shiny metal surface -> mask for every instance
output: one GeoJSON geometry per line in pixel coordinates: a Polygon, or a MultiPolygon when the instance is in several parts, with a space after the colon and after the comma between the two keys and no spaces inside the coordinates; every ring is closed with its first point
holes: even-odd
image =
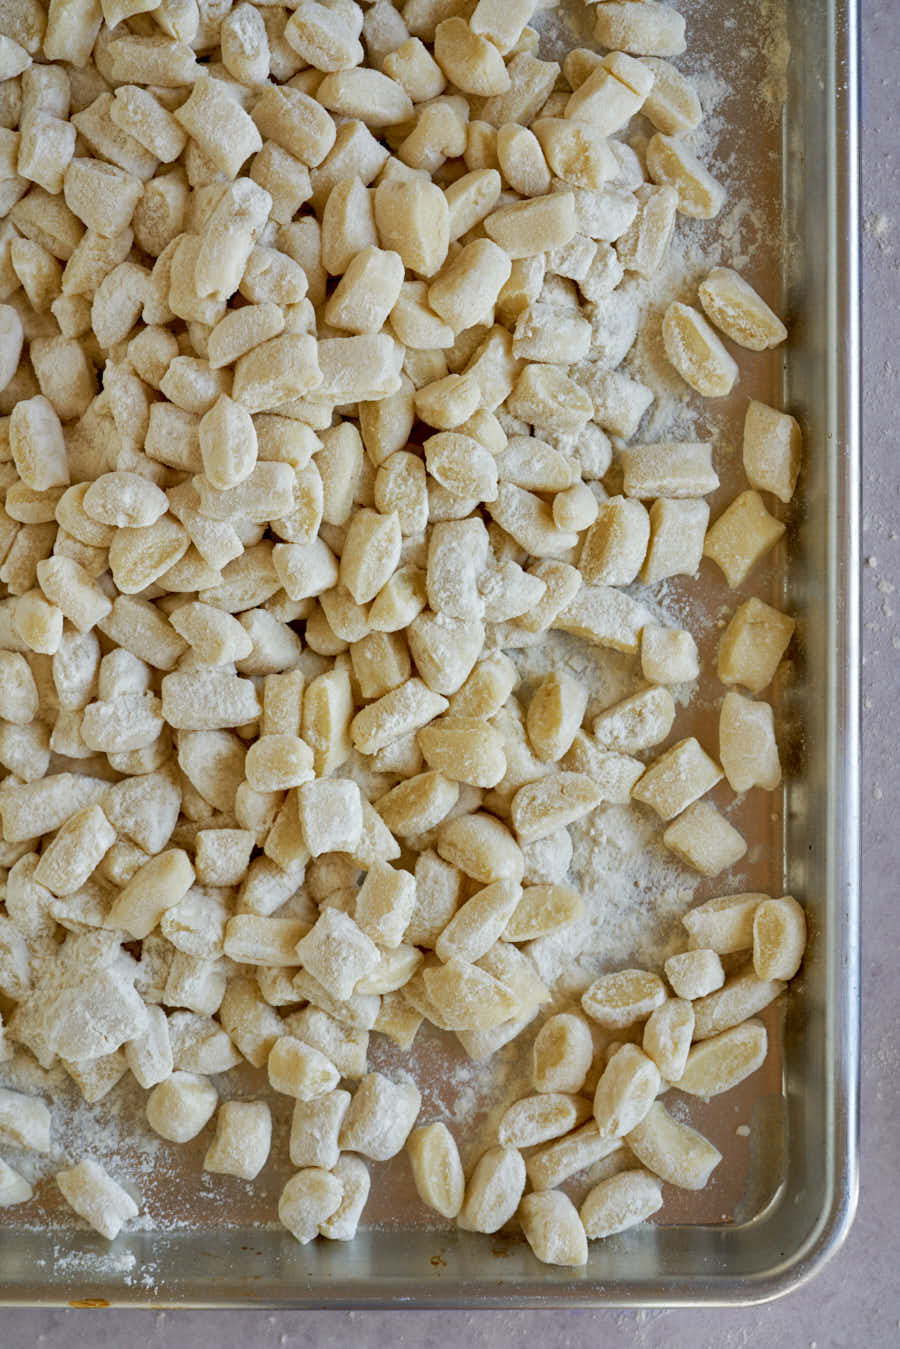
{"type": "MultiPolygon", "coordinates": [[[[390,1224],[361,1233],[353,1243],[299,1247],[285,1232],[260,1225],[271,1219],[271,1200],[238,1209],[238,1226],[223,1226],[221,1209],[189,1227],[122,1235],[111,1250],[134,1265],[117,1273],[103,1240],[64,1228],[49,1231],[18,1225],[14,1210],[0,1215],[0,1299],[12,1303],[76,1302],[82,1305],[533,1307],[746,1303],[777,1296],[810,1276],[839,1245],[852,1220],[857,1186],[859,758],[858,709],[859,454],[857,222],[857,20],[855,0],[785,0],[792,53],[784,115],[773,146],[763,156],[776,184],[779,271],[770,290],[781,295],[793,326],[786,358],[767,365],[761,386],[743,390],[787,405],[804,420],[809,450],[801,509],[791,512],[791,567],[778,562],[766,582],[801,619],[795,676],[780,696],[779,717],[791,740],[790,771],[781,809],[752,833],[765,857],[751,872],[759,888],[779,884],[803,897],[811,913],[812,942],[803,975],[769,1023],[778,1041],[764,1076],[737,1105],[716,1107],[712,1137],[733,1139],[735,1121],[753,1116],[753,1136],[719,1188],[667,1208],[665,1221],[592,1246],[589,1264],[577,1272],[538,1266],[522,1242],[390,1224]]],[[[690,16],[705,15],[714,41],[740,43],[743,7],[726,0],[685,4],[690,16]],[[731,37],[724,19],[737,13],[731,37]]],[[[197,1160],[185,1151],[184,1175],[196,1175],[197,1160]]],[[[390,1199],[404,1212],[399,1178],[390,1199]]]]}

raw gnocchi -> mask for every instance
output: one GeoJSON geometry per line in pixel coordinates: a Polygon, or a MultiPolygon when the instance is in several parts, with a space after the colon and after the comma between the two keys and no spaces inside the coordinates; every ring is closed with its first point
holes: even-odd
{"type": "MultiPolygon", "coordinates": [[[[600,0],[591,17],[598,47],[543,61],[533,0],[384,4],[106,0],[39,6],[28,0],[0,34],[0,839],[5,911],[0,920],[0,1060],[64,1072],[92,1108],[125,1077],[144,1091],[147,1127],[170,1145],[206,1137],[203,1170],[250,1183],[269,1165],[279,1108],[293,1112],[278,1218],[298,1242],[353,1239],[370,1191],[369,1165],[406,1153],[421,1202],[468,1232],[494,1233],[515,1219],[538,1261],[581,1267],[591,1240],[629,1228],[660,1208],[660,1183],[702,1187],[720,1154],[655,1099],[671,1083],[700,1098],[726,1090],[762,1064],[768,1035],[756,1018],[800,968],[808,935],[805,910],[792,896],[722,895],[684,913],[686,940],[657,971],[577,962],[595,938],[595,897],[577,874],[588,841],[625,815],[695,873],[712,877],[739,863],[747,848],[726,796],[781,784],[773,692],[795,619],[743,594],[719,641],[718,761],[675,721],[701,673],[696,634],[671,622],[662,588],[645,603],[626,587],[688,586],[706,557],[736,590],[780,540],[801,469],[802,431],[791,415],[750,399],[741,450],[748,487],[708,519],[726,459],[710,440],[657,440],[663,379],[644,362],[648,294],[665,270],[679,217],[713,220],[727,194],[686,140],[703,119],[697,91],[672,61],[686,46],[684,17],[658,0],[600,0]],[[444,1122],[429,1120],[403,1058],[426,1021],[480,1062],[531,1028],[530,1094],[504,1104],[473,1168],[444,1122]],[[270,1099],[246,1100],[217,1079],[244,1061],[267,1075],[270,1099]],[[559,999],[545,968],[563,952],[581,983],[559,999]],[[557,1186],[598,1165],[580,1211],[557,1186]]],[[[690,292],[665,291],[661,348],[692,394],[724,399],[742,371],[718,333],[752,353],[784,343],[788,328],[737,270],[718,265],[690,292]]],[[[55,1176],[72,1210],[110,1241],[139,1211],[132,1195],[89,1156],[55,1176]]],[[[54,1157],[59,1133],[44,1099],[0,1085],[0,1142],[54,1157]]],[[[0,1163],[0,1205],[30,1201],[30,1182],[0,1163]]]]}

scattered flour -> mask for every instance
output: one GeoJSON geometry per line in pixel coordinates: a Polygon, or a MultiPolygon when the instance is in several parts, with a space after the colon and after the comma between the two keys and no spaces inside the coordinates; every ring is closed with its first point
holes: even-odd
{"type": "Polygon", "coordinates": [[[574,848],[572,870],[587,906],[584,918],[570,927],[531,943],[530,951],[543,978],[553,986],[558,996],[580,994],[598,974],[634,962],[646,968],[658,968],[677,946],[681,915],[690,905],[698,877],[678,863],[660,841],[659,825],[651,813],[634,806],[609,805],[596,810],[585,822],[571,827],[574,848]]]}

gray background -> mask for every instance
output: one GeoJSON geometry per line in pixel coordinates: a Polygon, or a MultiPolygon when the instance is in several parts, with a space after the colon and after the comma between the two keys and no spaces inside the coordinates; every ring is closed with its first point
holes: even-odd
{"type": "Polygon", "coordinates": [[[900,776],[895,733],[900,695],[900,463],[897,419],[900,414],[900,175],[900,100],[897,58],[900,53],[899,0],[863,0],[863,132],[864,378],[863,627],[864,631],[863,916],[862,1192],[857,1219],[844,1248],[810,1285],[771,1305],[740,1310],[567,1312],[237,1312],[3,1311],[0,1315],[1,1349],[76,1349],[136,1344],[154,1349],[180,1349],[213,1343],[219,1349],[278,1349],[282,1346],[352,1344],[354,1349],[387,1349],[394,1346],[497,1349],[530,1339],[544,1349],[627,1345],[645,1349],[776,1349],[842,1349],[859,1344],[874,1349],[900,1344],[900,1280],[897,1273],[898,1217],[896,1091],[900,1059],[895,992],[900,941],[900,909],[896,894],[900,776]]]}

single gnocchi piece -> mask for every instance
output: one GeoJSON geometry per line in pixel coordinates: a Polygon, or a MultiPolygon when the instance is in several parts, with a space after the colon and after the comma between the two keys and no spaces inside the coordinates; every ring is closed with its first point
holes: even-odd
{"type": "Polygon", "coordinates": [[[440,188],[418,174],[408,179],[382,179],[375,192],[374,213],[379,243],[382,248],[395,251],[400,255],[405,267],[421,278],[430,278],[438,272],[446,259],[449,245],[449,210],[447,200],[440,188]]]}
{"type": "Polygon", "coordinates": [[[517,618],[517,623],[528,632],[540,632],[549,629],[577,596],[582,583],[579,571],[565,562],[544,558],[529,566],[530,573],[544,583],[545,591],[538,603],[517,618]]]}
{"type": "Polygon", "coordinates": [[[35,491],[41,492],[58,485],[67,486],[70,478],[61,423],[51,403],[42,394],[36,394],[33,398],[18,400],[12,410],[9,425],[9,448],[20,479],[35,491]]]}
{"type": "Polygon", "coordinates": [[[355,514],[348,528],[341,557],[339,573],[341,584],[345,586],[357,604],[365,604],[373,600],[394,572],[399,562],[402,543],[402,534],[398,515],[394,512],[384,515],[374,510],[362,509],[355,514]]]}
{"type": "Polygon", "coordinates": [[[170,617],[171,626],[185,639],[196,654],[199,664],[219,665],[246,658],[252,653],[253,643],[246,631],[235,617],[215,607],[197,602],[190,602],[178,607],[170,617]]]}
{"type": "Polygon", "coordinates": [[[584,1018],[574,1013],[568,1012],[557,1014],[544,1023],[535,1040],[532,1050],[532,1066],[531,1081],[535,1091],[577,1093],[581,1091],[591,1066],[594,1050],[591,1030],[584,1018]]]}
{"type": "Polygon", "coordinates": [[[722,779],[722,772],[693,736],[676,743],[650,764],[632,790],[632,798],[652,807],[665,822],[671,820],[707,792],[722,779]]]}
{"type": "Polygon", "coordinates": [[[463,18],[454,16],[437,24],[434,36],[434,58],[449,81],[464,93],[482,97],[501,94],[510,88],[510,77],[499,51],[489,39],[474,31],[463,18]]]}
{"type": "Polygon", "coordinates": [[[567,1134],[590,1117],[590,1102],[579,1096],[557,1092],[545,1092],[523,1098],[509,1106],[498,1125],[498,1140],[501,1145],[522,1148],[537,1145],[567,1134]]]}
{"type": "Polygon", "coordinates": [[[556,761],[563,757],[570,747],[575,734],[581,725],[587,703],[587,689],[583,683],[564,673],[555,672],[548,675],[536,689],[529,703],[526,718],[526,726],[531,744],[539,758],[544,761],[556,761]]]}
{"type": "Polygon", "coordinates": [[[479,890],[457,910],[436,941],[435,950],[440,959],[447,961],[453,958],[473,963],[485,954],[500,936],[520,902],[522,890],[518,882],[510,880],[498,880],[479,890]]]}
{"type": "Polygon", "coordinates": [[[115,831],[97,803],[69,817],[43,852],[34,874],[35,880],[59,896],[72,894],[83,886],[115,840],[115,831]]]}
{"type": "Polygon", "coordinates": [[[642,1122],[626,1136],[627,1143],[638,1160],[650,1171],[667,1183],[689,1190],[698,1190],[703,1188],[722,1159],[722,1153],[696,1130],[673,1118],[661,1103],[655,1102],[642,1122]]]}
{"type": "Polygon", "coordinates": [[[268,1157],[271,1143],[271,1113],[268,1105],[261,1101],[226,1101],[220,1105],[217,1115],[215,1136],[204,1158],[203,1169],[212,1173],[233,1175],[245,1180],[254,1180],[263,1167],[268,1157]]]}
{"type": "Polygon", "coordinates": [[[502,934],[505,940],[511,942],[531,941],[550,934],[579,920],[585,912],[585,906],[580,894],[570,886],[558,884],[537,884],[526,887],[502,934]]]}
{"type": "Polygon", "coordinates": [[[410,776],[377,800],[377,810],[385,824],[393,833],[401,838],[423,834],[439,825],[448,816],[457,804],[460,789],[458,783],[435,771],[410,776]]]}
{"type": "Polygon", "coordinates": [[[701,442],[665,442],[652,445],[633,445],[621,451],[620,458],[623,468],[623,486],[626,497],[644,499],[659,497],[678,498],[703,496],[717,489],[720,480],[712,465],[712,445],[701,442]]]}
{"type": "Polygon", "coordinates": [[[523,874],[524,864],[520,847],[508,829],[495,817],[483,812],[476,812],[470,815],[446,820],[438,831],[437,850],[440,856],[468,876],[487,885],[495,881],[507,881],[518,882],[523,874]]]}
{"type": "Polygon", "coordinates": [[[724,397],[732,390],[739,373],[737,364],[700,311],[678,301],[673,301],[665,312],[662,325],[663,343],[666,355],[672,365],[690,387],[705,397],[712,398],[724,397]]]}
{"type": "Polygon", "coordinates": [[[603,749],[625,755],[631,755],[649,748],[665,739],[671,730],[675,717],[675,704],[669,689],[657,684],[611,706],[598,715],[593,724],[593,735],[598,745],[603,749]]]}
{"type": "MultiPolygon", "coordinates": [[[[416,899],[415,878],[406,870],[396,869],[377,858],[370,867],[356,898],[355,918],[362,931],[381,946],[393,949],[398,948],[414,911],[416,899]]],[[[373,972],[367,978],[375,977],[373,972]]]]}
{"type": "Polygon", "coordinates": [[[576,1174],[584,1172],[622,1148],[621,1140],[617,1138],[608,1138],[602,1135],[596,1121],[592,1120],[565,1137],[554,1141],[530,1154],[526,1161],[528,1179],[534,1191],[552,1190],[576,1174]]]}
{"type": "Polygon", "coordinates": [[[349,998],[360,978],[372,971],[378,963],[379,953],[375,944],[350,916],[332,907],[322,908],[315,923],[308,933],[297,942],[296,951],[301,964],[335,999],[342,1001],[349,998]]]}
{"type": "Polygon", "coordinates": [[[429,767],[455,782],[466,783],[475,787],[490,788],[497,785],[506,773],[507,763],[500,734],[492,727],[486,726],[477,718],[448,716],[435,721],[417,733],[417,742],[429,767]]]}
{"type": "Polygon", "coordinates": [[[665,988],[660,977],[654,973],[638,969],[626,969],[601,976],[591,984],[582,997],[581,1004],[584,1011],[593,1021],[609,1030],[623,1029],[647,1017],[666,1000],[665,988]]]}
{"type": "Polygon", "coordinates": [[[397,688],[363,708],[353,719],[350,726],[350,734],[355,748],[363,753],[374,754],[394,742],[426,725],[448,707],[447,699],[429,687],[419,677],[413,677],[397,688]]]}
{"type": "Polygon", "coordinates": [[[317,779],[305,782],[297,788],[298,813],[304,842],[311,856],[316,857],[329,852],[353,852],[359,842],[363,827],[361,795],[357,784],[345,778],[317,779]]]}
{"type": "Polygon", "coordinates": [[[721,955],[751,949],[753,942],[753,920],[756,909],[769,896],[759,893],[738,893],[713,898],[691,909],[683,916],[682,921],[688,932],[692,949],[709,949],[721,955]]]}
{"type": "Polygon", "coordinates": [[[514,4],[507,5],[499,0],[479,0],[469,21],[472,31],[488,38],[503,55],[517,49],[526,25],[533,13],[532,0],[517,0],[514,4]]]}
{"type": "Polygon", "coordinates": [[[731,589],[742,584],[752,570],[785,534],[785,525],[768,512],[758,491],[748,490],[738,495],[708,530],[703,549],[705,555],[717,563],[731,589]]]}
{"type": "Polygon", "coordinates": [[[29,1182],[4,1161],[0,1167],[0,1207],[5,1208],[22,1203],[26,1203],[32,1198],[33,1189],[29,1182]]]}
{"type": "Polygon", "coordinates": [[[458,1223],[461,1229],[490,1234],[496,1232],[512,1218],[518,1208],[526,1183],[526,1168],[521,1153],[515,1148],[501,1145],[487,1150],[478,1161],[467,1184],[464,1202],[458,1217],[458,1223]]]}
{"type": "MultiPolygon", "coordinates": [[[[568,830],[556,830],[543,839],[538,839],[536,843],[526,843],[521,856],[525,858],[525,871],[522,881],[526,885],[560,885],[565,879],[572,861],[572,837],[568,830]]],[[[537,896],[538,912],[544,912],[544,897],[537,896]]],[[[549,896],[552,905],[556,904],[557,896],[549,896]]],[[[530,903],[525,912],[530,914],[530,903]]]]}
{"type": "Polygon", "coordinates": [[[656,1064],[634,1044],[624,1044],[612,1054],[598,1082],[594,1097],[594,1118],[603,1137],[622,1137],[638,1125],[648,1112],[660,1089],[661,1077],[656,1064]]]}
{"type": "MultiPolygon", "coordinates": [[[[620,130],[642,107],[652,87],[653,81],[645,66],[621,50],[614,50],[601,59],[572,86],[574,91],[567,100],[564,113],[566,119],[588,122],[603,136],[608,136],[620,130]]],[[[570,70],[574,71],[573,53],[568,59],[570,70]]],[[[615,177],[617,171],[613,168],[608,177],[615,177]]]]}
{"type": "Polygon", "coordinates": [[[792,979],[798,971],[806,948],[807,930],[806,916],[802,907],[792,896],[764,900],[753,914],[753,965],[756,976],[763,981],[792,979]]]}
{"type": "Polygon", "coordinates": [[[51,1124],[51,1114],[45,1103],[38,1098],[6,1088],[0,1088],[0,1140],[6,1145],[46,1153],[50,1152],[51,1124]]]}
{"type": "Polygon", "coordinates": [[[619,267],[648,278],[658,272],[665,258],[675,225],[678,195],[674,188],[644,183],[638,187],[634,195],[637,205],[636,213],[615,241],[615,254],[619,267]]]}
{"type": "Polygon", "coordinates": [[[666,976],[678,999],[690,1000],[700,998],[722,986],[725,979],[722,963],[717,952],[709,948],[702,947],[668,957],[664,967],[666,976]]]}
{"type": "Polygon", "coordinates": [[[460,870],[440,857],[433,850],[426,850],[418,855],[415,866],[416,890],[416,904],[405,934],[407,940],[427,949],[433,949],[435,941],[459,905],[463,878],[460,870]]]}
{"type": "Polygon", "coordinates": [[[509,987],[483,968],[451,955],[446,963],[424,968],[423,980],[425,989],[433,1007],[437,1012],[436,1023],[447,1029],[467,1031],[489,1031],[512,1019],[521,1011],[521,1001],[509,987]]]}
{"type": "Polygon", "coordinates": [[[428,304],[449,326],[455,334],[477,322],[491,317],[497,298],[510,275],[511,263],[506,250],[490,239],[476,239],[462,248],[444,267],[428,288],[428,304]]]}
{"type": "Polygon", "coordinates": [[[356,993],[368,995],[379,994],[387,994],[404,988],[423,962],[423,953],[409,943],[402,943],[396,947],[382,949],[379,963],[372,972],[359,981],[356,987],[356,993]]]}
{"type": "Polygon", "coordinates": [[[598,1239],[628,1230],[644,1221],[663,1206],[662,1185],[658,1177],[643,1169],[625,1171],[599,1183],[590,1191],[581,1205],[580,1214],[585,1231],[589,1239],[598,1239]]]}
{"type": "MultiPolygon", "coordinates": [[[[87,632],[110,613],[113,604],[83,567],[73,559],[62,556],[55,556],[36,563],[36,575],[38,583],[44,595],[50,603],[55,605],[79,632],[87,632]]],[[[7,494],[7,506],[11,504],[7,494]]]]}
{"type": "Polygon", "coordinates": [[[691,1003],[680,998],[673,998],[661,1003],[651,1014],[645,1024],[642,1042],[643,1051],[653,1060],[665,1082],[677,1082],[683,1072],[695,1029],[695,1015],[691,1003]]]}
{"type": "Polygon", "coordinates": [[[110,1241],[114,1240],[126,1222],[137,1215],[139,1210],[131,1195],[111,1177],[102,1166],[91,1158],[86,1158],[73,1167],[56,1173],[55,1179],[60,1190],[70,1207],[103,1237],[110,1241]]]}
{"type": "Polygon", "coordinates": [[[552,510],[554,522],[559,529],[581,533],[596,521],[599,509],[599,503],[594,493],[586,483],[579,482],[553,496],[552,510]]]}
{"type": "Polygon", "coordinates": [[[195,879],[195,872],[186,853],[181,849],[169,849],[147,860],[118,894],[107,918],[107,926],[126,931],[135,939],[142,939],[150,934],[165,912],[184,898],[195,879]]]}
{"type": "Polygon", "coordinates": [[[438,1122],[412,1130],[406,1144],[417,1192],[426,1205],[448,1219],[456,1218],[462,1206],[465,1190],[465,1179],[455,1138],[445,1124],[438,1122]]]}
{"type": "Polygon", "coordinates": [[[497,497],[497,465],[490,453],[472,437],[455,430],[455,432],[440,432],[426,440],[424,446],[426,467],[432,477],[450,492],[464,499],[493,500],[497,497]]]}
{"type": "Polygon", "coordinates": [[[646,625],[641,633],[641,666],[644,677],[651,684],[673,685],[696,680],[699,675],[699,659],[696,643],[691,633],[683,629],[646,625]]]}
{"type": "Polygon", "coordinates": [[[767,1054],[767,1032],[762,1022],[750,1020],[696,1044],[689,1053],[685,1069],[678,1083],[678,1090],[707,1099],[727,1091],[759,1069],[767,1054]]]}
{"type": "Polygon", "coordinates": [[[688,865],[707,876],[714,876],[734,865],[747,852],[747,844],[743,837],[716,808],[713,804],[700,800],[691,805],[663,833],[663,843],[688,865]]]}
{"type": "Polygon", "coordinates": [[[558,772],[521,787],[512,799],[510,810],[512,823],[520,843],[533,842],[589,814],[601,801],[601,795],[595,783],[583,773],[558,772]]]}
{"type": "Polygon", "coordinates": [[[328,1094],[336,1088],[340,1080],[340,1074],[327,1057],[317,1049],[291,1036],[286,1035],[278,1038],[272,1046],[268,1056],[267,1067],[269,1081],[274,1090],[303,1101],[309,1101],[328,1094]]]}
{"type": "Polygon", "coordinates": [[[263,734],[249,749],[245,761],[246,780],[255,791],[262,792],[284,791],[312,780],[314,772],[314,754],[309,745],[296,734],[263,734]]]}
{"type": "Polygon", "coordinates": [[[331,1240],[349,1241],[354,1238],[370,1190],[371,1180],[368,1168],[361,1159],[350,1154],[343,1154],[334,1165],[334,1174],[341,1182],[343,1190],[340,1204],[332,1215],[320,1223],[319,1234],[331,1240]]]}
{"type": "Polygon", "coordinates": [[[796,626],[795,620],[755,597],[751,597],[740,605],[731,618],[722,636],[719,646],[717,672],[720,679],[726,685],[741,684],[756,696],[770,683],[791,640],[796,626]]]}
{"type": "Polygon", "coordinates": [[[0,653],[0,716],[6,721],[21,725],[26,725],[35,719],[39,704],[39,694],[29,664],[21,653],[5,650],[0,653]]]}
{"type": "Polygon", "coordinates": [[[697,1041],[707,1039],[744,1021],[760,1012],[785,990],[785,982],[776,978],[760,979],[752,967],[728,978],[721,988],[693,1002],[695,1018],[694,1037],[697,1041]]]}
{"type": "Polygon", "coordinates": [[[653,76],[653,82],[642,106],[642,112],[658,130],[669,136],[683,135],[695,129],[702,121],[702,110],[699,98],[692,84],[673,64],[658,57],[647,56],[641,59],[653,76]]]}
{"type": "Polygon", "coordinates": [[[654,55],[659,56],[680,55],[685,49],[685,20],[673,7],[658,0],[604,0],[596,6],[594,35],[598,43],[614,51],[630,52],[636,55],[654,55]]]}
{"type": "Polygon", "coordinates": [[[240,167],[248,157],[262,148],[262,139],[251,117],[226,93],[226,86],[220,81],[204,76],[195,81],[190,98],[175,111],[176,119],[204,153],[229,180],[235,178],[240,167]]]}
{"type": "Polygon", "coordinates": [[[774,728],[774,715],[772,707],[768,703],[747,699],[737,692],[729,691],[723,700],[719,722],[719,749],[724,771],[731,787],[737,794],[758,786],[770,791],[775,789],[781,781],[781,768],[774,728]]]}
{"type": "Polygon", "coordinates": [[[419,37],[410,37],[383,58],[383,68],[386,73],[404,87],[414,103],[421,103],[438,96],[442,93],[446,83],[443,73],[419,37]]]}
{"type": "Polygon", "coordinates": [[[577,188],[593,191],[599,191],[608,179],[615,176],[618,165],[602,130],[586,121],[573,120],[567,109],[567,115],[563,117],[541,117],[534,124],[534,133],[539,141],[550,169],[557,178],[577,188]]]}
{"type": "Polygon", "coordinates": [[[748,404],[743,433],[743,465],[751,486],[759,491],[769,491],[785,504],[792,499],[800,471],[803,439],[800,427],[795,418],[752,399],[748,404]]]}
{"type": "Polygon", "coordinates": [[[551,184],[551,175],[541,144],[532,130],[516,123],[507,123],[500,127],[497,133],[497,158],[501,173],[511,188],[525,197],[538,196],[547,192],[551,184]]]}
{"type": "Polygon", "coordinates": [[[329,299],[325,311],[326,321],[334,327],[358,334],[379,332],[398,299],[403,281],[403,263],[398,253],[369,246],[358,253],[352,258],[329,299]]]}
{"type": "Polygon", "coordinates": [[[249,477],[257,463],[258,443],[256,429],[248,411],[223,393],[199,421],[198,436],[205,476],[216,490],[225,491],[234,487],[249,477]]]}
{"type": "Polygon", "coordinates": [[[461,687],[450,699],[450,710],[454,715],[482,718],[486,720],[498,712],[507,700],[517,681],[517,673],[511,660],[501,652],[479,661],[461,687]]]}
{"type": "Polygon", "coordinates": [[[363,1079],[354,1093],[341,1128],[339,1139],[341,1150],[358,1152],[376,1161],[385,1161],[403,1149],[421,1107],[421,1096],[417,1088],[410,1083],[395,1083],[380,1073],[370,1073],[363,1079]]]}
{"type": "Polygon", "coordinates": [[[522,1200],[517,1213],[524,1235],[537,1259],[546,1264],[568,1267],[578,1267],[586,1264],[588,1256],[587,1236],[577,1209],[570,1199],[560,1191],[550,1190],[528,1194],[522,1200]]]}
{"type": "Polygon", "coordinates": [[[224,952],[230,959],[243,963],[264,965],[270,967],[296,967],[300,962],[296,952],[297,943],[309,932],[309,924],[304,921],[251,913],[239,913],[227,919],[224,932],[224,952]]]}
{"type": "Polygon", "coordinates": [[[293,1111],[289,1147],[290,1160],[297,1168],[317,1167],[331,1171],[340,1157],[338,1138],[343,1119],[351,1100],[351,1093],[343,1090],[336,1090],[308,1101],[296,1100],[293,1111]]]}
{"type": "Polygon", "coordinates": [[[501,247],[510,259],[526,258],[568,244],[576,232],[574,198],[571,192],[560,192],[536,197],[499,208],[485,218],[484,227],[488,237],[501,247]]]}
{"type": "Polygon", "coordinates": [[[738,344],[753,351],[760,351],[780,345],[787,337],[787,329],[774,312],[739,273],[729,267],[717,267],[712,270],[699,286],[699,298],[706,314],[717,327],[738,344]]]}
{"type": "Polygon", "coordinates": [[[204,1077],[192,1072],[178,1070],[151,1090],[147,1099],[146,1109],[147,1121],[153,1131],[169,1141],[183,1143],[195,1137],[204,1127],[216,1110],[218,1096],[214,1086],[204,1077]]]}
{"type": "MultiPolygon", "coordinates": [[[[726,199],[726,192],[680,139],[657,132],[649,141],[646,154],[648,172],[653,181],[660,185],[673,187],[678,195],[678,211],[692,218],[710,219],[718,214],[726,199]]],[[[734,335],[728,328],[723,328],[730,337],[734,335]]]]}

